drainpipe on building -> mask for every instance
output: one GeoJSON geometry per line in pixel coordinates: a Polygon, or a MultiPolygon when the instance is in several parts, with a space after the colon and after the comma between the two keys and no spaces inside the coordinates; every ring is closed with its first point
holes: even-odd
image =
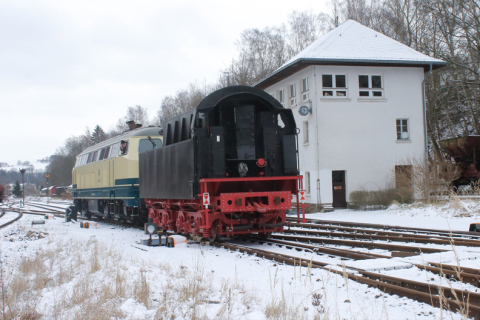
{"type": "MultiPolygon", "coordinates": [[[[422,92],[423,100],[424,132],[424,164],[425,174],[429,173],[428,172],[428,145],[427,130],[427,126],[426,105],[426,101],[425,84],[427,79],[431,73],[432,71],[432,64],[429,65],[429,70],[425,76],[424,75],[424,79],[422,82],[422,92]]],[[[425,180],[424,187],[424,196],[427,197],[426,192],[426,182],[425,180]]]]}
{"type": "MultiPolygon", "coordinates": [[[[319,167],[319,143],[318,122],[318,114],[319,116],[318,107],[317,87],[316,66],[314,66],[315,91],[316,107],[315,112],[315,116],[316,138],[316,160],[317,182],[317,203],[316,208],[318,211],[318,208],[321,203],[320,188],[319,167]]],[[[313,112],[313,108],[312,101],[310,101],[310,107],[313,112]]]]}

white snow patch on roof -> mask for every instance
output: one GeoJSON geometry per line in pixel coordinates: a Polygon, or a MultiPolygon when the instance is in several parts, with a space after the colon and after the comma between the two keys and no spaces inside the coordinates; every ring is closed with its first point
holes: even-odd
{"type": "Polygon", "coordinates": [[[385,35],[367,27],[353,20],[348,20],[335,29],[324,35],[315,41],[310,45],[283,65],[281,69],[297,60],[302,59],[341,60],[354,60],[365,61],[376,60],[380,62],[385,61],[411,62],[438,63],[445,63],[441,60],[432,58],[413,49],[385,35]]]}

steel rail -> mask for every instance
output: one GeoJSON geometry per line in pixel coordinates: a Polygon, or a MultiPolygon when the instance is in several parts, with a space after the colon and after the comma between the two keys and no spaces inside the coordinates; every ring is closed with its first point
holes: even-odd
{"type": "Polygon", "coordinates": [[[353,247],[362,247],[374,249],[383,249],[391,251],[409,252],[422,253],[430,253],[445,252],[450,251],[443,249],[427,248],[410,246],[404,245],[397,245],[385,243],[370,242],[338,239],[322,238],[307,237],[276,234],[271,236],[272,238],[281,240],[298,241],[298,242],[311,243],[328,244],[343,245],[353,247]]]}
{"type": "Polygon", "coordinates": [[[445,264],[430,262],[429,263],[430,265],[443,269],[457,271],[473,274],[479,275],[480,273],[480,269],[470,268],[469,267],[457,266],[445,264]]]}
{"type": "Polygon", "coordinates": [[[480,275],[478,274],[474,274],[446,269],[441,268],[433,266],[422,265],[418,264],[414,264],[417,268],[426,270],[436,274],[443,275],[446,277],[452,278],[456,279],[465,283],[468,283],[475,286],[480,287],[480,275]]]}
{"type": "MultiPolygon", "coordinates": [[[[412,264],[412,266],[446,277],[455,279],[465,283],[480,287],[480,270],[471,268],[464,268],[464,270],[460,267],[429,262],[432,266],[417,264],[412,264]]],[[[360,253],[354,251],[341,249],[320,247],[312,245],[291,243],[287,241],[273,240],[266,240],[269,242],[280,244],[284,244],[288,249],[289,245],[292,249],[297,246],[307,248],[317,253],[321,252],[337,256],[341,256],[357,260],[381,258],[385,258],[389,259],[393,257],[382,255],[371,256],[370,254],[360,253]]]]}
{"type": "Polygon", "coordinates": [[[59,209],[57,210],[54,206],[53,208],[49,206],[40,205],[36,204],[27,203],[28,206],[36,207],[38,208],[45,209],[49,210],[54,211],[57,213],[65,213],[65,209],[61,210],[59,209]]]}
{"type": "MultiPolygon", "coordinates": [[[[29,204],[34,204],[43,205],[54,208],[58,209],[62,209],[64,210],[67,208],[65,207],[60,206],[56,205],[53,205],[51,201],[47,204],[43,202],[34,201],[30,201],[26,203],[29,204]]],[[[73,203],[69,204],[64,204],[68,206],[73,205],[73,203]]]]}
{"type": "Polygon", "coordinates": [[[381,255],[379,254],[365,253],[346,249],[332,248],[301,243],[288,241],[277,240],[271,239],[265,240],[259,240],[260,243],[264,242],[268,244],[270,243],[275,244],[278,246],[284,246],[289,249],[298,247],[305,248],[309,249],[318,254],[324,254],[332,256],[342,257],[354,260],[376,259],[379,258],[391,258],[391,256],[381,255]]]}
{"type": "MultiPolygon", "coordinates": [[[[316,253],[323,253],[355,260],[373,259],[380,258],[385,258],[389,259],[393,256],[379,255],[375,254],[373,257],[371,254],[357,252],[350,250],[321,247],[313,245],[277,240],[262,240],[254,239],[261,243],[274,244],[278,246],[284,246],[289,249],[305,248],[316,253]]],[[[480,270],[471,268],[465,268],[466,270],[461,270],[461,267],[428,262],[431,266],[419,264],[411,264],[412,266],[416,266],[417,268],[432,272],[441,276],[455,279],[465,283],[480,287],[480,270]]]]}
{"type": "Polygon", "coordinates": [[[458,240],[452,239],[448,240],[440,239],[418,238],[412,237],[390,236],[369,234],[349,233],[345,233],[324,231],[312,230],[293,229],[288,230],[284,230],[284,234],[299,234],[314,235],[326,237],[330,237],[358,239],[381,240],[385,241],[406,242],[410,242],[427,244],[432,243],[430,244],[452,245],[463,246],[480,247],[480,241],[470,240],[458,240]]]}
{"type": "Polygon", "coordinates": [[[293,256],[283,254],[275,253],[260,249],[250,248],[229,243],[210,243],[216,247],[224,247],[229,250],[242,252],[275,261],[284,263],[288,265],[299,266],[323,269],[332,272],[360,283],[366,284],[371,287],[375,287],[388,294],[401,296],[429,304],[435,307],[440,307],[448,305],[451,310],[466,310],[470,317],[480,317],[480,306],[472,303],[469,296],[474,296],[474,301],[478,301],[480,294],[478,294],[464,290],[453,289],[446,287],[440,287],[409,280],[386,276],[367,271],[357,270],[362,276],[349,272],[328,268],[329,264],[311,260],[310,261],[293,256]],[[440,292],[448,292],[448,295],[440,296],[440,292]],[[458,297],[463,297],[461,301],[458,297]],[[432,288],[437,287],[436,291],[432,288]],[[457,297],[453,299],[449,297],[457,297]],[[373,279],[375,276],[377,280],[373,279]]]}
{"type": "MultiPolygon", "coordinates": [[[[411,232],[389,231],[380,230],[376,229],[368,229],[349,227],[326,225],[303,223],[289,223],[288,226],[291,227],[298,227],[302,228],[311,229],[329,230],[338,231],[353,232],[356,234],[371,234],[375,235],[396,236],[404,236],[416,238],[432,239],[446,239],[444,240],[456,239],[464,241],[466,240],[465,236],[458,237],[439,235],[434,234],[436,233],[424,234],[425,233],[420,234],[411,232]]],[[[480,242],[480,240],[472,240],[467,241],[476,241],[480,242]]]]}
{"type": "MultiPolygon", "coordinates": [[[[480,239],[480,235],[476,232],[448,230],[436,229],[418,228],[410,227],[394,226],[382,224],[373,224],[356,222],[340,221],[329,220],[315,219],[308,219],[308,221],[317,224],[337,225],[342,226],[360,227],[367,228],[380,229],[387,230],[410,231],[421,233],[425,233],[429,234],[431,233],[444,234],[447,236],[453,235],[460,236],[475,238],[480,239]]],[[[297,221],[297,219],[292,217],[287,217],[287,221],[297,221]]]]}
{"type": "MultiPolygon", "coordinates": [[[[22,213],[18,213],[19,215],[14,219],[6,223],[0,225],[0,229],[1,229],[8,226],[9,225],[15,222],[24,216],[23,215],[22,213]]],[[[3,212],[3,209],[2,210],[3,212]]],[[[2,215],[3,217],[3,214],[2,215]]]]}

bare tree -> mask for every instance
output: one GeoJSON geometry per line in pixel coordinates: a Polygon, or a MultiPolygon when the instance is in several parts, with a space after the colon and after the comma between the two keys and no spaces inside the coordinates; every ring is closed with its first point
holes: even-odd
{"type": "Polygon", "coordinates": [[[176,96],[167,96],[162,100],[161,107],[157,115],[157,122],[161,123],[162,122],[171,118],[177,115],[182,114],[196,107],[203,99],[207,95],[213,91],[218,87],[214,86],[209,86],[204,83],[202,87],[196,83],[191,83],[187,89],[177,91],[176,96]]]}
{"type": "Polygon", "coordinates": [[[144,108],[139,105],[134,106],[136,107],[128,107],[126,115],[118,120],[114,128],[108,132],[110,137],[120,134],[125,131],[129,129],[126,122],[132,120],[136,123],[141,125],[146,126],[150,125],[150,121],[148,115],[148,111],[144,108]]]}
{"type": "Polygon", "coordinates": [[[289,46],[289,55],[292,56],[298,53],[312,43],[322,35],[332,28],[331,19],[327,14],[323,13],[316,14],[312,12],[305,11],[301,12],[293,11],[293,13],[289,15],[289,30],[287,38],[289,46]]]}

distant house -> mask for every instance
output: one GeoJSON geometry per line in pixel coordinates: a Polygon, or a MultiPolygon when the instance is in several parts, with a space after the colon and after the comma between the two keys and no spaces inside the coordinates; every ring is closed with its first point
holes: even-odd
{"type": "Polygon", "coordinates": [[[40,194],[43,196],[49,196],[60,195],[66,192],[66,187],[53,186],[49,186],[51,187],[41,189],[40,194]]]}
{"type": "Polygon", "coordinates": [[[376,190],[387,187],[389,181],[396,169],[404,167],[406,158],[425,158],[426,142],[424,129],[423,84],[425,75],[428,71],[447,65],[444,61],[432,58],[352,20],[348,21],[321,37],[273,73],[254,85],[275,97],[287,108],[293,109],[300,133],[299,138],[300,168],[304,180],[308,203],[316,203],[328,208],[346,208],[350,192],[358,190],[376,190]]]}

